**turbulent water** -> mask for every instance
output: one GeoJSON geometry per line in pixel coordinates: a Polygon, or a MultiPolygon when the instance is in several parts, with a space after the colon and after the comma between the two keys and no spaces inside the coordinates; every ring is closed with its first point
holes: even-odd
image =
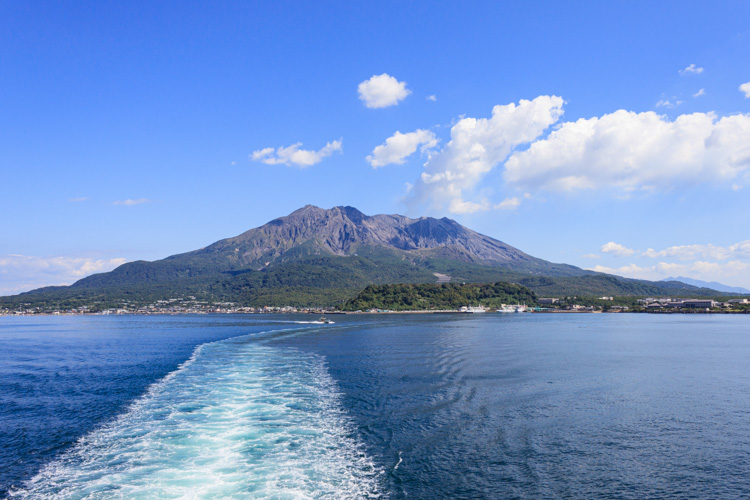
{"type": "Polygon", "coordinates": [[[621,315],[482,315],[337,317],[333,326],[301,321],[299,316],[64,318],[0,318],[0,495],[16,498],[350,498],[741,497],[750,495],[750,320],[745,317],[621,315]]]}

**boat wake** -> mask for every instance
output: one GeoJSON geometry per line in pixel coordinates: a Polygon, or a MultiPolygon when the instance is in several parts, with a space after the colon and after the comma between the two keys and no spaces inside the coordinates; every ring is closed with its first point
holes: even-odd
{"type": "Polygon", "coordinates": [[[354,426],[342,405],[340,392],[328,372],[324,357],[290,348],[279,348],[240,337],[199,346],[188,361],[153,386],[121,416],[109,424],[83,437],[70,451],[46,466],[20,490],[11,493],[12,497],[35,498],[85,498],[138,497],[161,498],[189,497],[298,498],[378,498],[383,473],[364,452],[354,426]]]}

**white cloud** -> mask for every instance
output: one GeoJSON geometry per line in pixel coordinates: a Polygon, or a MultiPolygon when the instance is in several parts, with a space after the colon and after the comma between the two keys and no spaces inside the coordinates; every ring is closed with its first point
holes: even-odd
{"type": "Polygon", "coordinates": [[[498,105],[494,107],[490,118],[463,118],[451,128],[451,139],[442,150],[430,156],[420,177],[410,194],[411,201],[426,202],[438,208],[448,207],[449,211],[455,213],[467,213],[490,209],[492,205],[486,199],[479,202],[464,200],[464,196],[471,193],[489,172],[504,160],[517,146],[531,142],[538,137],[563,114],[563,99],[556,96],[540,96],[531,101],[521,100],[518,104],[498,105]]]}
{"type": "Polygon", "coordinates": [[[739,86],[739,90],[745,94],[745,98],[750,98],[750,82],[746,82],[748,83],[744,83],[739,86]]]}
{"type": "Polygon", "coordinates": [[[588,259],[600,259],[601,257],[600,255],[596,254],[588,253],[590,254],[585,254],[581,257],[588,259]]]}
{"type": "Polygon", "coordinates": [[[601,247],[600,251],[604,253],[610,253],[617,256],[622,257],[633,255],[635,252],[635,250],[626,247],[620,244],[613,242],[608,242],[601,247]]]}
{"type": "Polygon", "coordinates": [[[629,264],[629,265],[616,268],[606,267],[608,266],[597,265],[589,269],[590,270],[597,272],[621,276],[629,278],[651,280],[656,280],[660,279],[659,275],[656,271],[655,267],[641,267],[635,264],[629,264]]]}
{"type": "Polygon", "coordinates": [[[702,96],[704,96],[706,93],[704,88],[702,88],[696,92],[693,96],[695,98],[702,96]]]}
{"type": "Polygon", "coordinates": [[[736,183],[734,183],[731,187],[732,190],[737,191],[741,190],[743,187],[743,186],[736,183]]]}
{"type": "Polygon", "coordinates": [[[518,207],[521,203],[518,197],[511,197],[505,199],[501,202],[493,206],[494,209],[499,210],[512,210],[518,207]]]}
{"type": "Polygon", "coordinates": [[[603,116],[568,122],[549,134],[548,138],[534,142],[526,151],[514,153],[505,164],[505,180],[520,187],[532,187],[563,191],[609,187],[624,191],[668,189],[678,183],[693,184],[731,180],[741,172],[750,169],[750,115],[734,115],[719,119],[712,113],[699,113],[680,115],[673,121],[653,112],[638,113],[620,110],[603,116]]]}
{"type": "Polygon", "coordinates": [[[427,100],[430,101],[434,102],[438,100],[437,99],[436,95],[433,94],[426,97],[427,100]]]}
{"type": "Polygon", "coordinates": [[[411,90],[406,88],[406,82],[400,82],[395,78],[385,73],[373,76],[369,79],[362,82],[358,85],[358,92],[360,100],[369,108],[380,108],[392,106],[397,104],[411,94],[411,90]]]}
{"type": "Polygon", "coordinates": [[[465,201],[459,198],[451,199],[448,208],[451,213],[458,214],[464,214],[473,213],[481,211],[486,211],[490,209],[490,205],[487,200],[483,200],[479,203],[469,201],[465,201]]]}
{"type": "Polygon", "coordinates": [[[700,244],[673,246],[660,251],[656,251],[649,248],[643,255],[650,258],[674,258],[684,261],[695,260],[700,258],[716,260],[743,259],[750,259],[750,240],[746,240],[726,247],[717,246],[712,244],[700,244]]]}
{"type": "Polygon", "coordinates": [[[0,295],[19,293],[44,286],[59,285],[68,285],[84,277],[95,273],[109,271],[126,262],[125,258],[95,259],[83,257],[44,257],[17,255],[0,256],[0,283],[0,295]]]}
{"type": "Polygon", "coordinates": [[[141,198],[139,199],[129,199],[116,201],[112,202],[113,205],[130,206],[138,205],[143,204],[150,203],[151,200],[145,198],[141,198]]]}
{"type": "Polygon", "coordinates": [[[729,286],[750,286],[750,263],[738,261],[732,261],[721,263],[702,261],[698,261],[691,264],[680,264],[661,262],[652,266],[642,267],[635,264],[614,268],[597,265],[589,270],[622,276],[629,278],[652,280],[659,280],[678,275],[706,281],[716,281],[729,286]]]}
{"type": "Polygon", "coordinates": [[[683,103],[684,101],[677,100],[673,101],[671,101],[662,99],[657,102],[655,106],[658,108],[661,107],[669,108],[673,108],[677,107],[683,103]]]}
{"type": "Polygon", "coordinates": [[[374,148],[371,155],[366,158],[370,165],[374,168],[380,167],[391,164],[403,164],[406,158],[415,152],[420,145],[423,152],[435,147],[438,141],[434,133],[428,130],[419,129],[413,132],[403,134],[398,131],[392,136],[386,139],[385,143],[374,148]]]}
{"type": "Polygon", "coordinates": [[[336,140],[327,143],[324,147],[317,151],[300,149],[303,143],[299,142],[287,147],[280,147],[275,150],[271,147],[266,148],[254,151],[250,156],[252,160],[261,162],[270,165],[282,164],[287,166],[292,165],[298,166],[303,168],[317,164],[325,158],[342,149],[342,140],[336,140]]]}
{"type": "Polygon", "coordinates": [[[701,67],[697,67],[694,63],[692,64],[691,64],[687,67],[681,70],[679,70],[679,75],[684,76],[692,74],[699,74],[703,72],[705,68],[701,67]]]}

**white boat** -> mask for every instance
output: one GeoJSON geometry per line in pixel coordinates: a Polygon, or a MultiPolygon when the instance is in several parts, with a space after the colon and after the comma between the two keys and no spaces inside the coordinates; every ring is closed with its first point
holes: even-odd
{"type": "Polygon", "coordinates": [[[479,305],[475,306],[464,306],[459,309],[459,312],[466,313],[485,313],[487,309],[483,306],[479,305]]]}
{"type": "Polygon", "coordinates": [[[320,323],[329,324],[333,324],[334,322],[324,317],[321,317],[319,320],[320,323]]]}
{"type": "Polygon", "coordinates": [[[527,308],[526,304],[522,305],[517,304],[515,305],[510,305],[502,304],[498,311],[500,313],[521,313],[526,312],[527,308]]]}

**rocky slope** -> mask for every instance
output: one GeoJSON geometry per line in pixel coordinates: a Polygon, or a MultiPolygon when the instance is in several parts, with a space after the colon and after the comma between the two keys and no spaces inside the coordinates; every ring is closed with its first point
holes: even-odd
{"type": "Polygon", "coordinates": [[[234,237],[218,241],[204,248],[153,262],[138,261],[125,264],[110,272],[84,278],[74,285],[78,287],[131,283],[152,283],[181,278],[245,270],[260,270],[324,256],[352,256],[364,252],[368,254],[378,253],[382,258],[385,252],[390,258],[405,260],[418,265],[426,260],[437,260],[504,268],[511,271],[558,276],[582,275],[587,273],[573,266],[551,263],[531,256],[507,244],[471,230],[448,218],[437,219],[428,217],[413,219],[399,215],[380,215],[368,216],[353,207],[336,207],[326,210],[309,204],[285,217],[279,218],[234,237]]]}

